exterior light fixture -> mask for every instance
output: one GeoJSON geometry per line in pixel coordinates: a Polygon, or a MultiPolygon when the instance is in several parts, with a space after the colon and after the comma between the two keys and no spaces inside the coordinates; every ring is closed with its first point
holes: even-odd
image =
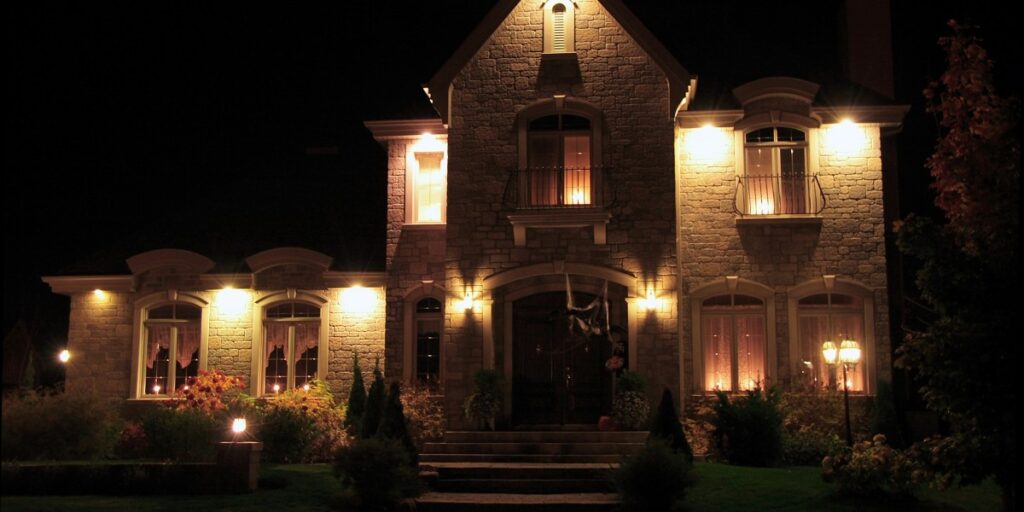
{"type": "Polygon", "coordinates": [[[58,356],[58,360],[62,363],[68,363],[71,358],[71,354],[69,350],[65,349],[64,349],[59,352],[58,356]]]}
{"type": "Polygon", "coordinates": [[[105,299],[107,296],[106,292],[100,289],[95,289],[93,292],[94,296],[99,299],[105,299]]]}
{"type": "Polygon", "coordinates": [[[706,164],[722,163],[726,159],[728,146],[728,137],[722,129],[710,124],[706,124],[700,128],[691,131],[686,135],[684,140],[686,153],[690,155],[692,160],[706,164]]]}
{"type": "Polygon", "coordinates": [[[231,429],[234,434],[238,435],[245,432],[247,428],[247,422],[245,418],[235,418],[232,422],[231,429]]]}
{"type": "Polygon", "coordinates": [[[340,303],[343,311],[348,313],[365,314],[371,313],[375,309],[378,299],[377,294],[371,289],[363,287],[359,285],[356,285],[343,290],[340,295],[340,303]]]}
{"type": "Polygon", "coordinates": [[[662,299],[657,298],[653,288],[649,288],[647,291],[646,297],[639,300],[639,305],[644,309],[650,312],[654,312],[660,309],[663,303],[662,299]]]}
{"type": "Polygon", "coordinates": [[[839,123],[828,128],[827,133],[827,147],[840,156],[855,156],[861,153],[865,147],[866,143],[866,138],[861,128],[849,118],[845,118],[839,123]]]}
{"type": "Polygon", "coordinates": [[[218,308],[223,315],[231,317],[236,317],[240,316],[244,313],[248,299],[248,294],[244,291],[236,289],[230,287],[226,287],[218,292],[216,302],[218,308]]]}
{"type": "Polygon", "coordinates": [[[458,309],[462,309],[468,312],[473,310],[475,306],[475,302],[473,298],[472,292],[467,291],[463,299],[457,302],[458,309]]]}
{"type": "Polygon", "coordinates": [[[853,442],[849,404],[849,383],[848,372],[853,370],[859,362],[862,354],[858,343],[852,339],[843,339],[838,348],[833,341],[825,341],[822,346],[822,354],[826,364],[831,367],[837,365],[842,366],[842,373],[845,415],[846,438],[848,446],[852,446],[853,442]]]}

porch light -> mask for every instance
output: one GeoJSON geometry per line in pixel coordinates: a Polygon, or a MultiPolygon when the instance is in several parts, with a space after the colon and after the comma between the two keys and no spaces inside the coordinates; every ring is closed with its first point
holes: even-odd
{"type": "Polygon", "coordinates": [[[246,431],[247,427],[247,422],[245,418],[235,418],[232,422],[231,428],[232,432],[236,435],[240,434],[246,431]]]}
{"type": "Polygon", "coordinates": [[[248,300],[248,294],[241,290],[235,289],[230,287],[226,287],[218,292],[216,300],[217,307],[222,314],[229,317],[236,317],[240,316],[244,313],[247,300],[248,300]]]}
{"type": "Polygon", "coordinates": [[[464,299],[458,302],[459,309],[463,309],[466,311],[470,311],[474,309],[475,302],[474,302],[472,292],[466,292],[464,299]]]}
{"type": "Polygon", "coordinates": [[[375,309],[378,298],[376,293],[371,289],[356,285],[343,290],[340,295],[340,301],[343,311],[348,313],[363,314],[367,314],[371,312],[375,309]]]}
{"type": "Polygon", "coordinates": [[[828,148],[840,156],[854,156],[862,152],[866,145],[866,138],[861,128],[849,118],[845,118],[839,123],[828,128],[827,132],[826,143],[828,148]]]}
{"type": "Polygon", "coordinates": [[[68,363],[71,358],[71,354],[69,350],[65,349],[64,349],[59,352],[58,356],[58,360],[62,363],[68,363]]]}

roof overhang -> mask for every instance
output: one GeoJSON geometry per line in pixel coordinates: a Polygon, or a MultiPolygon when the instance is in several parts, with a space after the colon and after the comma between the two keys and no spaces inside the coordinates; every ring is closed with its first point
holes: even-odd
{"type": "Polygon", "coordinates": [[[419,137],[426,133],[443,137],[447,137],[447,129],[440,119],[432,119],[391,120],[365,121],[364,125],[372,134],[375,140],[382,142],[395,139],[409,139],[419,137]]]}
{"type": "Polygon", "coordinates": [[[41,279],[49,286],[54,293],[70,296],[77,293],[89,292],[97,290],[117,292],[134,292],[134,280],[132,275],[109,275],[97,276],[92,276],[45,276],[41,279]]]}

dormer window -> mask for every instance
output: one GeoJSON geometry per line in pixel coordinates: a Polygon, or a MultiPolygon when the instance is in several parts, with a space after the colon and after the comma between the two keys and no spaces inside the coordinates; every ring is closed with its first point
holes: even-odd
{"type": "Polygon", "coordinates": [[[543,53],[548,54],[556,54],[571,53],[575,52],[574,37],[574,6],[571,1],[553,0],[544,5],[544,42],[543,53]]]}

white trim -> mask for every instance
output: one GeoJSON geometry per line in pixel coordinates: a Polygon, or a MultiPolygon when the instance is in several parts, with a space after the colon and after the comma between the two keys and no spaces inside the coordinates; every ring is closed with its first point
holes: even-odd
{"type": "Polygon", "coordinates": [[[144,379],[145,375],[143,371],[146,356],[142,346],[146,339],[146,321],[148,317],[148,311],[156,307],[177,303],[184,304],[189,304],[200,308],[200,331],[199,370],[206,370],[208,363],[209,337],[210,302],[202,296],[192,292],[179,292],[175,290],[170,290],[153,293],[137,299],[134,303],[131,355],[130,382],[129,399],[151,400],[156,399],[166,399],[165,395],[147,396],[144,389],[144,379]]]}
{"type": "Polygon", "coordinates": [[[415,366],[416,362],[416,343],[417,325],[416,304],[427,297],[441,301],[441,310],[438,316],[441,323],[439,355],[440,359],[438,381],[439,386],[443,386],[445,381],[446,366],[444,362],[446,353],[444,339],[444,324],[447,293],[446,289],[433,283],[424,283],[409,290],[402,299],[403,319],[402,339],[403,343],[403,382],[414,386],[416,378],[415,366]]]}
{"type": "MultiPolygon", "coordinates": [[[[320,330],[318,343],[317,380],[326,380],[328,374],[330,350],[330,306],[331,302],[328,293],[323,291],[300,290],[290,289],[282,291],[278,291],[261,296],[253,302],[253,327],[251,372],[250,377],[250,390],[253,396],[260,397],[265,395],[265,377],[263,364],[265,347],[264,330],[265,310],[277,304],[293,302],[309,304],[320,308],[320,330]]],[[[294,370],[289,369],[289,374],[294,370]]]]}

